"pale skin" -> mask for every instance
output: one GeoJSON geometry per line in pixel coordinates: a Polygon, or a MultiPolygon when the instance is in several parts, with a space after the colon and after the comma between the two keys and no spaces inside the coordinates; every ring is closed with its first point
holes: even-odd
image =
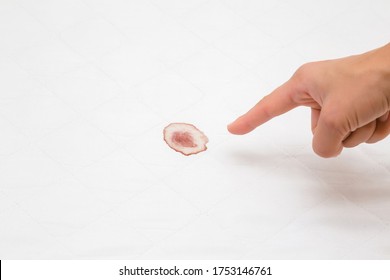
{"type": "Polygon", "coordinates": [[[311,108],[312,148],[317,155],[326,158],[338,156],[344,148],[351,148],[363,143],[375,143],[390,135],[390,43],[384,46],[366,53],[338,59],[307,63],[301,66],[289,80],[261,100],[251,109],[228,126],[229,132],[240,135],[248,133],[266,122],[299,106],[306,106],[311,108]]]}

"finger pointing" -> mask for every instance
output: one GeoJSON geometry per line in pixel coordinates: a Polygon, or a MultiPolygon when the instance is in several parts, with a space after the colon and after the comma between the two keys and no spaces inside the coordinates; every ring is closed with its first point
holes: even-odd
{"type": "Polygon", "coordinates": [[[253,130],[260,125],[268,121],[274,117],[278,116],[287,112],[298,106],[293,100],[292,96],[294,92],[294,89],[291,80],[290,80],[259,101],[256,105],[245,114],[241,116],[228,126],[229,132],[233,134],[245,134],[253,130]]]}

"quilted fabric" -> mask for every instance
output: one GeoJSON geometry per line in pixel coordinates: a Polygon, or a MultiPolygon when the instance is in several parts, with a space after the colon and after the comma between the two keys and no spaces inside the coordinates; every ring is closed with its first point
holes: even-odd
{"type": "Polygon", "coordinates": [[[336,159],[320,159],[311,150],[310,113],[307,108],[299,108],[264,125],[252,133],[241,137],[227,134],[226,125],[289,77],[299,65],[309,61],[339,57],[367,51],[390,41],[390,1],[336,0],[280,0],[138,0],[63,0],[0,0],[0,259],[390,259],[390,140],[345,151],[336,159]],[[193,123],[209,137],[208,151],[186,158],[168,148],[162,138],[162,129],[171,122],[193,123]]]}

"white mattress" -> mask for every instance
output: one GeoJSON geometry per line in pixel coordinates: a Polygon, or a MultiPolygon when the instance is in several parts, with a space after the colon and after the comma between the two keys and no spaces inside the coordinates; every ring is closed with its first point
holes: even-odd
{"type": "Polygon", "coordinates": [[[299,65],[309,61],[339,57],[366,51],[390,42],[390,1],[226,0],[160,1],[80,0],[0,0],[0,259],[390,259],[390,138],[374,145],[365,145],[349,150],[336,159],[320,159],[311,150],[310,113],[307,108],[300,108],[268,123],[244,137],[227,134],[226,125],[289,77],[299,65]],[[188,157],[175,152],[163,142],[162,129],[171,122],[190,122],[206,133],[210,141],[207,152],[188,157]]]}

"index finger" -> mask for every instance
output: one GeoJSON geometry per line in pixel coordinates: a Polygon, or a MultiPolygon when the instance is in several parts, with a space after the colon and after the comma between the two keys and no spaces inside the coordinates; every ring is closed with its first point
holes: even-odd
{"type": "Polygon", "coordinates": [[[292,98],[294,91],[293,83],[289,80],[284,84],[262,99],[251,109],[248,112],[241,116],[228,126],[229,132],[233,134],[239,134],[237,135],[245,134],[253,130],[257,127],[275,117],[285,113],[289,111],[298,106],[298,105],[292,98]]]}

